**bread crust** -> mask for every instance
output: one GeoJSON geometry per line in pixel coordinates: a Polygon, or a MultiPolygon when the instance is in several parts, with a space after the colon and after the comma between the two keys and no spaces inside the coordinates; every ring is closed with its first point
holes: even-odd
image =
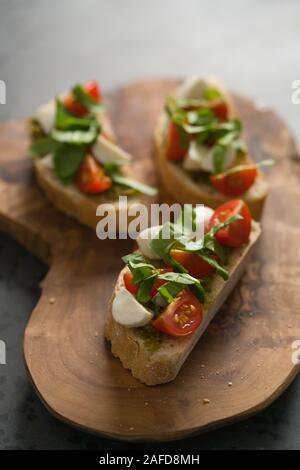
{"type": "Polygon", "coordinates": [[[253,221],[251,234],[248,244],[241,248],[233,250],[229,257],[227,268],[231,276],[226,282],[218,276],[214,276],[211,292],[207,295],[207,299],[204,305],[204,318],[202,323],[193,335],[181,338],[174,338],[164,335],[153,350],[152,344],[142,335],[140,328],[129,328],[117,323],[112,317],[112,303],[118,291],[123,285],[123,275],[127,268],[123,269],[120,273],[111,298],[105,326],[105,336],[110,341],[112,353],[119,358],[125,368],[130,370],[133,376],[148,385],[155,385],[169,382],[175,378],[187,357],[206,329],[209,324],[236,284],[244,270],[253,248],[260,235],[261,231],[259,223],[253,221]]]}
{"type": "MultiPolygon", "coordinates": [[[[179,164],[166,160],[166,142],[165,135],[168,122],[168,117],[164,111],[159,117],[154,132],[156,163],[162,184],[165,190],[171,197],[175,201],[185,204],[185,203],[198,204],[202,203],[212,208],[216,208],[228,200],[226,196],[217,191],[212,185],[193,181],[188,172],[183,169],[179,164]]],[[[246,202],[250,209],[253,217],[258,221],[261,217],[264,204],[268,191],[268,185],[262,172],[258,170],[258,175],[253,185],[241,198],[246,202]]]]}

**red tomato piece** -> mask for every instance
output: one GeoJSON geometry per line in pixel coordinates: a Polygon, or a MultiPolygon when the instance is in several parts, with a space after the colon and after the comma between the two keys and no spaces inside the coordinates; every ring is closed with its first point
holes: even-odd
{"type": "Polygon", "coordinates": [[[188,148],[187,146],[183,146],[180,137],[180,133],[177,125],[170,121],[168,129],[167,140],[166,156],[168,160],[177,161],[179,161],[183,159],[187,152],[188,148]]]}
{"type": "Polygon", "coordinates": [[[234,199],[223,204],[216,209],[209,222],[208,227],[210,229],[219,223],[227,221],[228,219],[237,214],[241,215],[243,219],[238,219],[226,227],[218,231],[215,235],[216,240],[223,245],[236,248],[240,247],[248,242],[251,230],[252,218],[250,210],[244,201],[239,199],[234,199]]]}
{"type": "Polygon", "coordinates": [[[66,107],[69,112],[79,117],[84,117],[87,113],[87,108],[83,105],[77,101],[76,101],[72,95],[69,95],[64,98],[63,102],[65,107],[66,107]]]}
{"type": "Polygon", "coordinates": [[[213,102],[210,107],[210,108],[217,118],[218,118],[222,121],[227,121],[229,118],[229,112],[228,107],[225,101],[218,101],[220,100],[213,102]]]}
{"type": "Polygon", "coordinates": [[[172,257],[186,269],[187,269],[190,275],[194,277],[199,279],[203,277],[209,276],[215,271],[214,267],[209,264],[195,253],[189,252],[183,250],[177,249],[172,249],[170,253],[172,257]]]}
{"type": "Polygon", "coordinates": [[[97,81],[93,80],[94,81],[88,81],[84,86],[84,88],[85,90],[94,101],[98,103],[102,100],[102,93],[99,85],[97,81]]]}
{"type": "Polygon", "coordinates": [[[222,173],[215,175],[210,175],[210,180],[212,184],[218,191],[227,196],[232,197],[236,197],[241,195],[247,191],[253,184],[256,178],[257,174],[257,169],[255,165],[249,164],[249,167],[226,174],[227,173],[222,173]]]}
{"type": "Polygon", "coordinates": [[[112,182],[111,178],[106,175],[102,167],[98,163],[91,155],[87,154],[84,159],[77,171],[75,178],[75,184],[79,190],[85,193],[101,193],[106,191],[112,186],[112,182]]]}
{"type": "Polygon", "coordinates": [[[133,274],[129,271],[128,271],[124,274],[123,278],[126,289],[134,295],[136,295],[138,291],[138,286],[136,285],[132,282],[133,276],[133,274]]]}
{"type": "Polygon", "coordinates": [[[198,328],[202,321],[203,317],[203,309],[201,304],[195,295],[188,289],[184,289],[174,300],[171,304],[169,304],[166,308],[152,323],[154,328],[171,336],[180,337],[190,335],[198,328]]]}

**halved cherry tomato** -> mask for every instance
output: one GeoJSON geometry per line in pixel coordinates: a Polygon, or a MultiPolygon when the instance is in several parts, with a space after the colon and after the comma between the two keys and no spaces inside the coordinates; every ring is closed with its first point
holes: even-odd
{"type": "Polygon", "coordinates": [[[183,159],[187,152],[189,146],[183,146],[180,137],[180,133],[178,127],[174,122],[170,121],[168,129],[167,140],[166,156],[168,160],[179,161],[183,159]]]}
{"type": "Polygon", "coordinates": [[[223,245],[238,248],[248,242],[251,229],[252,216],[248,207],[243,200],[236,199],[227,202],[223,204],[216,209],[209,222],[208,227],[210,229],[218,223],[227,221],[228,219],[237,214],[241,215],[243,219],[238,219],[226,227],[218,231],[215,235],[216,240],[223,245]]]}
{"type": "Polygon", "coordinates": [[[101,193],[106,191],[112,186],[112,182],[111,178],[107,176],[101,166],[97,162],[91,155],[87,154],[81,164],[76,173],[75,180],[76,185],[81,192],[88,193],[101,193]]]}
{"type": "Polygon", "coordinates": [[[79,102],[75,100],[75,98],[71,95],[69,95],[65,97],[63,102],[68,111],[75,115],[79,117],[84,117],[87,113],[87,108],[79,102]]]}
{"type": "Polygon", "coordinates": [[[255,165],[249,164],[249,167],[244,169],[239,170],[226,174],[227,173],[222,173],[215,175],[210,175],[210,180],[213,186],[219,191],[227,196],[232,197],[236,197],[241,195],[247,191],[253,184],[256,178],[257,174],[257,169],[255,165]]]}
{"type": "Polygon", "coordinates": [[[152,323],[154,328],[171,336],[180,337],[190,335],[198,328],[202,321],[203,317],[203,309],[201,304],[195,295],[188,289],[183,289],[178,295],[171,304],[169,304],[166,308],[152,323]]]}
{"type": "Polygon", "coordinates": [[[101,90],[97,81],[93,80],[92,81],[88,81],[84,86],[85,91],[89,94],[89,96],[95,100],[95,102],[100,102],[102,99],[102,94],[101,90]]]}
{"type": "Polygon", "coordinates": [[[216,101],[211,103],[210,108],[217,118],[218,118],[223,121],[227,121],[229,118],[229,112],[228,107],[225,101],[218,100],[216,101]]]}
{"type": "Polygon", "coordinates": [[[134,284],[133,284],[132,280],[133,278],[133,274],[129,271],[128,271],[124,274],[123,278],[126,289],[134,295],[136,295],[138,291],[138,286],[134,284]]]}
{"type": "MultiPolygon", "coordinates": [[[[157,279],[152,287],[150,292],[150,296],[153,297],[158,293],[158,289],[168,281],[160,279],[157,279]]],[[[159,269],[159,272],[162,273],[172,272],[173,270],[173,268],[172,267],[169,267],[165,268],[159,269]]]]}
{"type": "MultiPolygon", "coordinates": [[[[67,109],[73,114],[79,117],[83,117],[87,114],[88,110],[84,105],[75,100],[75,99],[72,95],[68,95],[64,100],[64,104],[67,109]]],[[[96,81],[88,81],[83,87],[89,96],[96,102],[100,102],[102,98],[102,94],[99,86],[96,81]]]]}
{"type": "Polygon", "coordinates": [[[186,269],[188,270],[189,274],[194,277],[199,279],[203,277],[210,276],[214,271],[214,267],[209,264],[196,254],[194,253],[178,249],[172,249],[170,253],[172,257],[186,269]]]}

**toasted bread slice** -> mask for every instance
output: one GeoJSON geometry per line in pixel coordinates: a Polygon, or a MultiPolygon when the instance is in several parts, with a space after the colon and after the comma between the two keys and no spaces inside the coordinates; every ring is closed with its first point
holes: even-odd
{"type": "Polygon", "coordinates": [[[225,282],[221,277],[214,276],[210,292],[204,305],[204,317],[202,323],[195,333],[189,336],[180,338],[173,338],[166,335],[148,336],[144,328],[129,328],[117,323],[112,317],[112,303],[118,291],[123,284],[123,277],[126,267],[122,270],[117,281],[110,303],[105,329],[106,338],[110,341],[112,353],[121,360],[124,367],[131,370],[132,375],[148,385],[155,385],[172,381],[177,375],[187,357],[203,333],[236,284],[245,268],[251,252],[261,232],[260,226],[258,222],[253,221],[251,234],[248,244],[241,248],[233,250],[229,257],[226,267],[230,275],[229,280],[225,282]]]}
{"type": "MultiPolygon", "coordinates": [[[[65,185],[60,182],[53,170],[47,163],[47,157],[42,158],[35,158],[33,162],[36,175],[37,181],[46,194],[49,200],[60,210],[69,216],[90,227],[95,230],[97,224],[102,217],[96,214],[97,207],[101,204],[110,204],[116,212],[116,230],[119,231],[119,212],[124,210],[128,211],[131,206],[136,204],[141,201],[139,194],[131,190],[115,191],[116,185],[113,185],[112,189],[105,193],[92,195],[80,192],[73,184],[65,185]],[[118,195],[123,195],[128,196],[127,207],[119,206],[118,195]]],[[[97,118],[101,124],[104,134],[113,142],[117,142],[107,112],[104,110],[96,113],[97,118]]],[[[134,177],[129,166],[124,168],[123,172],[127,176],[134,177]]],[[[48,105],[55,104],[53,99],[46,104],[48,105]]],[[[127,220],[129,224],[131,218],[127,215],[127,220]]],[[[29,125],[32,135],[31,123],[30,121],[29,125]]]]}
{"type": "MultiPolygon", "coordinates": [[[[164,189],[173,200],[182,203],[200,204],[201,203],[210,207],[216,208],[229,199],[215,189],[209,182],[203,181],[196,181],[193,177],[193,173],[184,169],[180,163],[175,163],[166,159],[166,136],[168,124],[168,117],[165,111],[159,117],[154,132],[156,161],[161,181],[164,189]]],[[[263,207],[268,191],[268,185],[262,172],[258,170],[258,175],[253,185],[241,198],[246,202],[250,209],[253,217],[258,221],[261,216],[263,207]]],[[[232,117],[237,115],[230,98],[228,96],[227,101],[229,103],[230,115],[232,117]]]]}

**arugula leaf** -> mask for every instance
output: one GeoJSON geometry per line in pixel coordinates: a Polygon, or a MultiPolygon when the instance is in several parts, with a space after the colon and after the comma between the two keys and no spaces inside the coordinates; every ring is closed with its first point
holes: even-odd
{"type": "Polygon", "coordinates": [[[155,196],[157,193],[157,189],[149,186],[147,185],[125,176],[116,171],[112,171],[110,172],[108,171],[109,176],[111,177],[112,181],[119,184],[133,189],[143,194],[150,196],[155,196]]]}
{"type": "Polygon", "coordinates": [[[83,159],[85,155],[85,150],[83,147],[76,145],[68,145],[60,145],[54,153],[54,164],[55,172],[59,179],[64,182],[69,182],[69,179],[73,177],[75,173],[83,159]]]}
{"type": "Polygon", "coordinates": [[[77,84],[79,85],[75,85],[72,89],[72,93],[75,99],[87,108],[90,112],[95,113],[102,111],[104,109],[104,105],[101,103],[97,103],[86,91],[83,87],[84,86],[77,84]]]}
{"type": "Polygon", "coordinates": [[[62,130],[54,129],[51,134],[51,136],[56,142],[63,143],[78,145],[83,145],[92,144],[96,139],[98,135],[99,131],[99,127],[93,125],[87,130],[62,130]]]}
{"type": "Polygon", "coordinates": [[[221,98],[222,96],[222,95],[218,89],[210,87],[212,88],[206,88],[203,93],[202,95],[204,99],[208,100],[212,100],[221,98]]]}
{"type": "Polygon", "coordinates": [[[30,152],[32,156],[42,157],[43,156],[47,155],[47,154],[55,152],[59,146],[60,145],[56,142],[54,140],[51,136],[46,136],[38,139],[34,141],[30,148],[30,152]]]}

